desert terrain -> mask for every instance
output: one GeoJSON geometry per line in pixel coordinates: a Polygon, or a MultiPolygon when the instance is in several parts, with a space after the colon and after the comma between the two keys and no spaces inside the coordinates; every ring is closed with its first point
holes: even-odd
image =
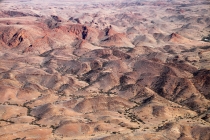
{"type": "Polygon", "coordinates": [[[2,0],[0,4],[0,140],[126,140],[210,140],[210,134],[210,4],[209,0],[121,0],[117,1],[109,0],[105,1],[95,0],[66,0],[54,1],[46,0],[42,2],[37,0],[2,0]]]}

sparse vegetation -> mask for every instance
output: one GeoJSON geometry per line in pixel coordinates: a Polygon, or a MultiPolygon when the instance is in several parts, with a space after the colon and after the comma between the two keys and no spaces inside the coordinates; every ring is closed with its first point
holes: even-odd
{"type": "Polygon", "coordinates": [[[1,1],[0,24],[0,103],[0,139],[12,139],[16,140],[33,139],[143,139],[151,138],[164,139],[182,139],[186,138],[191,139],[195,138],[203,140],[207,139],[210,119],[209,113],[210,70],[210,59],[209,55],[210,47],[210,33],[208,36],[209,22],[209,2],[186,0],[185,2],[177,0],[146,1],[137,2],[124,0],[112,2],[96,1],[73,2],[72,0],[64,1],[50,1],[50,4],[39,4],[39,1],[9,0],[11,1],[1,1]]]}

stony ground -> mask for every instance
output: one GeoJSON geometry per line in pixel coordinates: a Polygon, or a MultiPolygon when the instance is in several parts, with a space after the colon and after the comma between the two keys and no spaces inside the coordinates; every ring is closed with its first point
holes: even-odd
{"type": "Polygon", "coordinates": [[[153,1],[149,0],[137,1],[100,2],[96,1],[92,3],[87,1],[78,2],[70,1],[46,1],[41,4],[37,0],[28,1],[18,1],[8,0],[0,3],[0,119],[0,140],[50,140],[89,139],[94,140],[98,139],[105,140],[127,139],[154,140],[209,140],[210,136],[210,41],[209,35],[210,33],[209,2],[204,0],[194,1],[169,0],[153,1]]]}

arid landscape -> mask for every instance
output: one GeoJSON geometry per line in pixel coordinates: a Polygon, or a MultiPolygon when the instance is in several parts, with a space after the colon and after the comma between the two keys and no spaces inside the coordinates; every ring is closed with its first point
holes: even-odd
{"type": "Polygon", "coordinates": [[[42,0],[2,0],[0,4],[0,140],[124,140],[210,140],[210,134],[210,4],[209,0],[121,0],[117,1],[111,0],[104,1],[96,0],[89,1],[85,0],[42,0]]]}

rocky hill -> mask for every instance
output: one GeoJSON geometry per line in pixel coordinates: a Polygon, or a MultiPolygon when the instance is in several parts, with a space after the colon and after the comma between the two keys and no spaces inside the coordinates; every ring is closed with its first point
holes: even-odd
{"type": "Polygon", "coordinates": [[[193,1],[172,0],[112,1],[101,2],[97,1],[81,1],[77,2],[69,0],[46,2],[41,3],[35,0],[27,1],[19,1],[9,0],[0,2],[0,128],[0,140],[52,140],[87,139],[94,140],[98,139],[105,140],[121,139],[142,140],[209,140],[210,136],[210,44],[209,40],[210,24],[210,3],[205,0],[193,1]]]}

